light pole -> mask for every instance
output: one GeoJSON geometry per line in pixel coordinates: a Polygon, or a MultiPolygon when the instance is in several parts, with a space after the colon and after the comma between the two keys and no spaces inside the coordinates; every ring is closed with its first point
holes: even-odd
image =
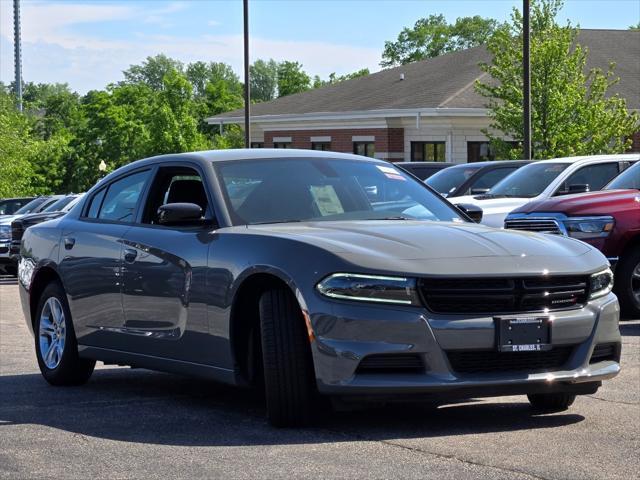
{"type": "Polygon", "coordinates": [[[523,156],[526,161],[532,158],[531,132],[531,88],[530,65],[530,0],[523,0],[523,126],[524,130],[523,135],[523,156]]]}
{"type": "Polygon", "coordinates": [[[244,112],[245,148],[250,148],[251,143],[250,132],[250,88],[249,55],[249,24],[248,19],[249,15],[248,8],[248,0],[243,0],[244,37],[244,84],[245,82],[244,95],[245,110],[244,112]]]}
{"type": "Polygon", "coordinates": [[[22,69],[21,46],[20,12],[20,5],[19,0],[13,0],[14,22],[14,51],[15,85],[15,93],[17,98],[19,111],[23,112],[22,91],[22,69]]]}

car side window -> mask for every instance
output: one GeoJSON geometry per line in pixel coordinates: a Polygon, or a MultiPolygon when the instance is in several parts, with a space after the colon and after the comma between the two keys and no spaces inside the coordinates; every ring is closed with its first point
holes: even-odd
{"type": "Polygon", "coordinates": [[[495,185],[501,180],[517,170],[517,167],[500,168],[486,172],[485,174],[481,174],[472,184],[468,190],[463,195],[467,195],[471,193],[471,190],[481,189],[485,189],[487,190],[491,188],[495,185]]]}
{"type": "Polygon", "coordinates": [[[92,196],[90,200],[89,209],[88,207],[86,217],[89,218],[97,218],[101,206],[106,192],[106,188],[104,188],[92,196]]]}
{"type": "Polygon", "coordinates": [[[588,191],[596,191],[600,190],[616,176],[619,174],[619,167],[618,162],[610,162],[586,166],[581,168],[569,176],[567,180],[562,184],[555,195],[561,195],[570,193],[571,187],[575,187],[579,186],[588,185],[588,191]]]}
{"type": "Polygon", "coordinates": [[[158,209],[163,205],[173,203],[192,203],[201,207],[203,220],[213,218],[213,212],[208,200],[205,185],[198,171],[189,167],[168,166],[159,168],[151,186],[143,212],[142,223],[153,224],[158,224],[158,209]]]}
{"type": "MultiPolygon", "coordinates": [[[[101,205],[98,210],[97,219],[125,222],[130,223],[134,221],[134,217],[136,206],[145,184],[151,171],[145,170],[128,176],[112,183],[108,186],[101,205]]],[[[93,208],[93,201],[91,206],[93,208]]],[[[96,197],[92,200],[95,201],[96,197]]]]}

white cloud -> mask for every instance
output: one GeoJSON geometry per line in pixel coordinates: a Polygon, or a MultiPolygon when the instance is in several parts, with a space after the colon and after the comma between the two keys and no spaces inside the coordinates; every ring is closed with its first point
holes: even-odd
{"type": "MultiPolygon", "coordinates": [[[[110,40],[94,36],[72,34],[69,27],[76,24],[142,18],[134,5],[90,4],[92,5],[24,3],[23,40],[23,72],[25,80],[40,82],[66,82],[82,93],[122,79],[121,72],[132,64],[139,63],[148,56],[162,53],[185,62],[200,60],[226,62],[238,73],[242,72],[243,35],[208,35],[187,37],[134,32],[124,40],[110,40]]],[[[299,41],[293,42],[253,37],[250,44],[251,61],[260,58],[282,60],[287,59],[301,62],[308,73],[325,77],[334,72],[342,74],[366,67],[373,71],[377,70],[380,56],[380,49],[350,46],[320,41],[299,41]]],[[[11,2],[0,1],[0,79],[8,83],[13,77],[13,36],[11,2]]],[[[145,12],[146,17],[169,14],[185,7],[180,3],[171,3],[160,9],[145,12]]]]}
{"type": "Polygon", "coordinates": [[[212,26],[213,27],[221,25],[222,24],[218,21],[214,20],[209,20],[207,23],[208,26],[212,26]]]}

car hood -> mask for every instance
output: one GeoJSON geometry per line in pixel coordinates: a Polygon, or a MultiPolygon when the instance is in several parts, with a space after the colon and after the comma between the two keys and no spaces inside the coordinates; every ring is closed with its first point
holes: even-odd
{"type": "Polygon", "coordinates": [[[530,198],[512,197],[514,198],[497,198],[483,199],[476,196],[463,196],[447,199],[456,205],[461,204],[475,204],[483,210],[483,215],[482,224],[497,228],[501,228],[507,215],[515,209],[519,208],[532,201],[530,198]]]}
{"type": "Polygon", "coordinates": [[[17,218],[26,224],[32,224],[46,221],[47,220],[54,219],[63,216],[65,212],[47,212],[28,214],[17,218]]]}
{"type": "Polygon", "coordinates": [[[355,221],[351,222],[315,222],[254,226],[247,227],[252,233],[285,237],[317,246],[337,255],[352,263],[371,269],[424,273],[463,274],[484,273],[496,274],[539,273],[545,270],[565,273],[574,272],[582,273],[590,269],[596,270],[607,264],[606,259],[596,250],[582,242],[563,237],[496,229],[470,223],[428,222],[423,221],[355,221]],[[591,258],[585,265],[585,257],[591,258]]]}
{"type": "Polygon", "coordinates": [[[605,190],[596,192],[568,195],[540,201],[530,202],[515,210],[514,213],[553,212],[557,212],[564,213],[568,215],[599,215],[610,214],[631,208],[635,208],[640,209],[640,191],[636,190],[605,190]]]}
{"type": "Polygon", "coordinates": [[[0,216],[0,225],[9,225],[15,220],[19,218],[22,218],[23,215],[7,215],[3,216],[0,216]]]}

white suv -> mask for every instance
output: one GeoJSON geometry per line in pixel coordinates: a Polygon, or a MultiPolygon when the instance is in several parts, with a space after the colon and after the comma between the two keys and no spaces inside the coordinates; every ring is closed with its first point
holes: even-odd
{"type": "Polygon", "coordinates": [[[565,194],[600,190],[611,180],[621,172],[640,159],[640,154],[621,154],[562,158],[540,161],[522,167],[498,183],[487,194],[456,197],[449,199],[453,204],[474,204],[483,209],[483,224],[499,228],[503,227],[505,217],[513,210],[527,203],[565,194]]]}

